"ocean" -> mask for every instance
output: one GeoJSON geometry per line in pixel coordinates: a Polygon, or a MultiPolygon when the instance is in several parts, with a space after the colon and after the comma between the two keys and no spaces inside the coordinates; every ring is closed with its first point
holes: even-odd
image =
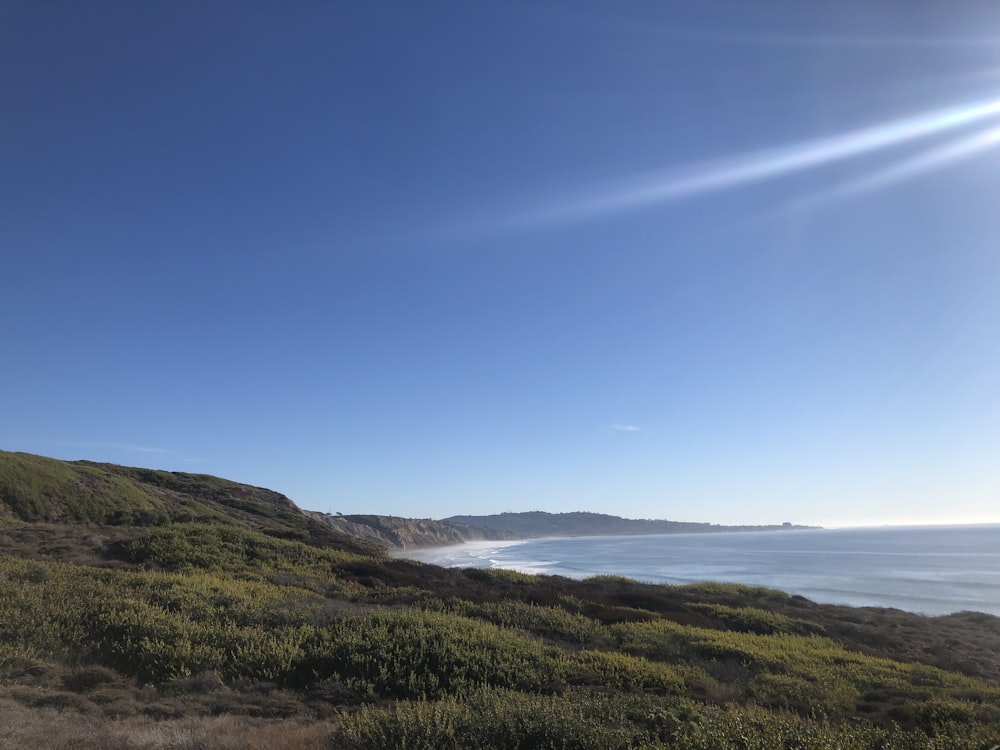
{"type": "Polygon", "coordinates": [[[787,530],[768,532],[730,532],[662,535],[551,538],[506,542],[476,542],[458,546],[402,552],[399,556],[449,567],[490,567],[581,579],[602,574],[620,575],[645,582],[674,584],[713,581],[760,585],[807,597],[815,602],[863,606],[890,607],[933,616],[966,610],[1000,615],[1000,525],[787,530]]]}

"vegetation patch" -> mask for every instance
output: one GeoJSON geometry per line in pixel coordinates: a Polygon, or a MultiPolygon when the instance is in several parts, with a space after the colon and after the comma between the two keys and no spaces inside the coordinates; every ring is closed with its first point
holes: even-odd
{"type": "Polygon", "coordinates": [[[279,494],[210,478],[1,455],[6,523],[0,531],[0,705],[7,720],[0,730],[0,747],[114,747],[583,748],[761,749],[982,750],[1000,742],[999,619],[971,613],[927,619],[895,611],[822,606],[767,589],[714,583],[672,588],[607,576],[581,581],[500,571],[450,570],[387,557],[292,519],[279,494]],[[230,745],[211,732],[230,732],[230,745]]]}

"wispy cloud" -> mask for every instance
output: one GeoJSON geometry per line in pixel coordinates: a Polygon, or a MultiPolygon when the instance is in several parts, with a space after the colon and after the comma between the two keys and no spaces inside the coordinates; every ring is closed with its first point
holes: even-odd
{"type": "Polygon", "coordinates": [[[49,441],[44,444],[54,447],[63,447],[97,449],[104,449],[151,454],[172,455],[178,455],[177,451],[170,449],[142,445],[130,443],[97,441],[73,441],[62,440],[58,441],[49,441]]]}
{"type": "Polygon", "coordinates": [[[636,432],[641,431],[641,428],[638,426],[630,424],[614,424],[610,426],[611,431],[622,432],[636,432]]]}
{"type": "Polygon", "coordinates": [[[149,456],[156,456],[185,462],[196,463],[204,462],[206,459],[186,456],[180,451],[172,449],[126,442],[107,441],[65,440],[46,440],[44,441],[19,441],[25,444],[30,443],[36,450],[59,449],[69,449],[98,452],[107,451],[142,454],[149,456]]]}

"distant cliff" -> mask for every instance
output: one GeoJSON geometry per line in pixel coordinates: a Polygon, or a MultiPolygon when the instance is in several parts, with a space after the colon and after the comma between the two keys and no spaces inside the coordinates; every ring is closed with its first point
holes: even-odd
{"type": "Polygon", "coordinates": [[[334,515],[313,511],[305,511],[308,515],[336,531],[392,549],[411,549],[462,544],[467,541],[490,539],[517,539],[517,535],[504,530],[478,527],[472,524],[376,515],[334,515]]]}
{"type": "Polygon", "coordinates": [[[575,512],[554,514],[540,511],[496,514],[484,516],[460,515],[443,519],[444,524],[467,525],[508,532],[519,537],[586,536],[724,532],[729,531],[765,531],[810,528],[791,524],[750,526],[728,526],[705,523],[681,522],[665,520],[629,519],[610,515],[586,512],[575,512]]]}

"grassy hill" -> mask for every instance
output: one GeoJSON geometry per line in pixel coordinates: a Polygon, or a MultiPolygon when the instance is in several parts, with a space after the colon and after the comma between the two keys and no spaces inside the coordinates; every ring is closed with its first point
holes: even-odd
{"type": "Polygon", "coordinates": [[[252,529],[273,537],[298,540],[313,545],[334,546],[361,553],[375,553],[376,547],[317,521],[299,508],[287,497],[276,492],[206,475],[170,472],[81,461],[71,462],[23,453],[0,452],[0,521],[69,526],[98,525],[122,528],[138,528],[180,523],[208,523],[252,529]]]}
{"type": "Polygon", "coordinates": [[[318,525],[281,494],[209,477],[0,453],[0,712],[0,748],[592,748],[763,749],[982,750],[1000,741],[1000,618],[970,613],[930,619],[893,610],[822,606],[769,589],[716,584],[673,587],[602,577],[579,581],[498,571],[445,569],[387,557],[376,548],[318,525]]]}

